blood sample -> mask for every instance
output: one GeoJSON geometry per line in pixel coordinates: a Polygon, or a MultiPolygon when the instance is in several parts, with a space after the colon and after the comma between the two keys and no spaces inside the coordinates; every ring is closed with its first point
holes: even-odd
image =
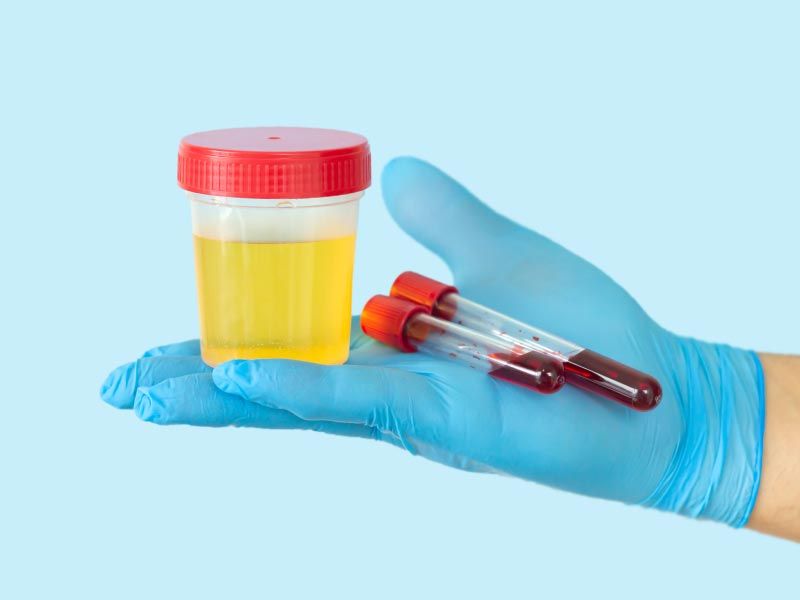
{"type": "Polygon", "coordinates": [[[505,340],[541,355],[550,357],[562,363],[567,383],[621,403],[636,410],[645,411],[655,408],[661,399],[662,390],[658,381],[651,376],[547,332],[502,314],[459,295],[457,288],[412,272],[404,272],[396,279],[391,290],[391,296],[409,300],[429,309],[432,315],[491,337],[505,340]]]}
{"type": "Polygon", "coordinates": [[[459,361],[499,379],[545,394],[556,392],[565,384],[564,368],[561,362],[503,338],[490,336],[430,315],[427,308],[404,299],[380,295],[375,295],[367,302],[361,313],[361,328],[366,335],[406,352],[418,351],[459,361]]]}

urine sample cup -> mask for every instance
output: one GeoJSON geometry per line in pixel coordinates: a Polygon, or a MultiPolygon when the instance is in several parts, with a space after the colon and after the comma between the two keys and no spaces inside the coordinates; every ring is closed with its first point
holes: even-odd
{"type": "Polygon", "coordinates": [[[202,358],[211,367],[231,359],[285,358],[337,365],[347,361],[350,335],[352,279],[359,200],[371,181],[369,144],[358,134],[335,130],[291,127],[253,127],[192,133],[179,143],[178,183],[187,193],[191,205],[202,358]]]}

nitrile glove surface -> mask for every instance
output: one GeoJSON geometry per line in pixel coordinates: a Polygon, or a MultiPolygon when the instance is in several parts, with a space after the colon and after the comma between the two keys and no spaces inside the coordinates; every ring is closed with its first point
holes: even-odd
{"type": "Polygon", "coordinates": [[[383,173],[383,190],[389,211],[404,231],[446,260],[462,295],[655,376],[664,388],[660,406],[644,414],[568,386],[552,396],[537,395],[454,363],[420,354],[402,354],[365,337],[354,322],[349,363],[335,367],[283,360],[233,361],[211,370],[201,362],[197,341],[161,347],[111,373],[102,390],[104,401],[121,408],[134,408],[138,417],[154,423],[308,429],[385,441],[441,463],[468,470],[501,472],[574,492],[648,506],[738,526],[745,524],[753,507],[759,483],[764,417],[764,388],[760,361],[753,352],[677,336],[659,327],[621,287],[594,266],[555,243],[491,211],[456,182],[432,166],[412,157],[391,161],[383,173]]]}

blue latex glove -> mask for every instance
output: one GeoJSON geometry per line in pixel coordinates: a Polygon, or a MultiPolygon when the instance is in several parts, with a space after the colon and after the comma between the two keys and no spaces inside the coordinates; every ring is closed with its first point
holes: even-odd
{"type": "Polygon", "coordinates": [[[663,401],[654,411],[642,414],[568,386],[553,396],[541,396],[453,363],[420,354],[401,354],[362,335],[355,321],[348,365],[333,367],[283,360],[231,361],[212,370],[201,364],[196,341],[151,350],[142,359],[113,371],[102,388],[104,400],[120,408],[134,408],[139,418],[161,424],[225,425],[308,429],[386,441],[433,460],[462,469],[500,472],[584,494],[648,506],[740,526],[746,523],[754,503],[759,482],[764,416],[763,380],[759,358],[752,352],[680,337],[660,328],[623,289],[597,268],[553,242],[491,211],[455,181],[423,161],[405,157],[391,162],[383,173],[383,189],[389,211],[404,230],[447,262],[463,295],[658,377],[663,387],[663,401]]]}

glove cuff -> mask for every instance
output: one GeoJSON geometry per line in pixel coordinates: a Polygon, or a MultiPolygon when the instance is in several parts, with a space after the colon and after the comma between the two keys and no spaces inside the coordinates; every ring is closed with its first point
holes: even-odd
{"type": "Polygon", "coordinates": [[[660,483],[645,504],[688,516],[722,522],[734,527],[742,527],[747,523],[755,503],[760,480],[765,417],[765,393],[763,371],[759,357],[754,352],[719,344],[712,344],[681,338],[678,342],[684,362],[677,370],[680,391],[677,400],[683,404],[684,434],[660,483]]]}

